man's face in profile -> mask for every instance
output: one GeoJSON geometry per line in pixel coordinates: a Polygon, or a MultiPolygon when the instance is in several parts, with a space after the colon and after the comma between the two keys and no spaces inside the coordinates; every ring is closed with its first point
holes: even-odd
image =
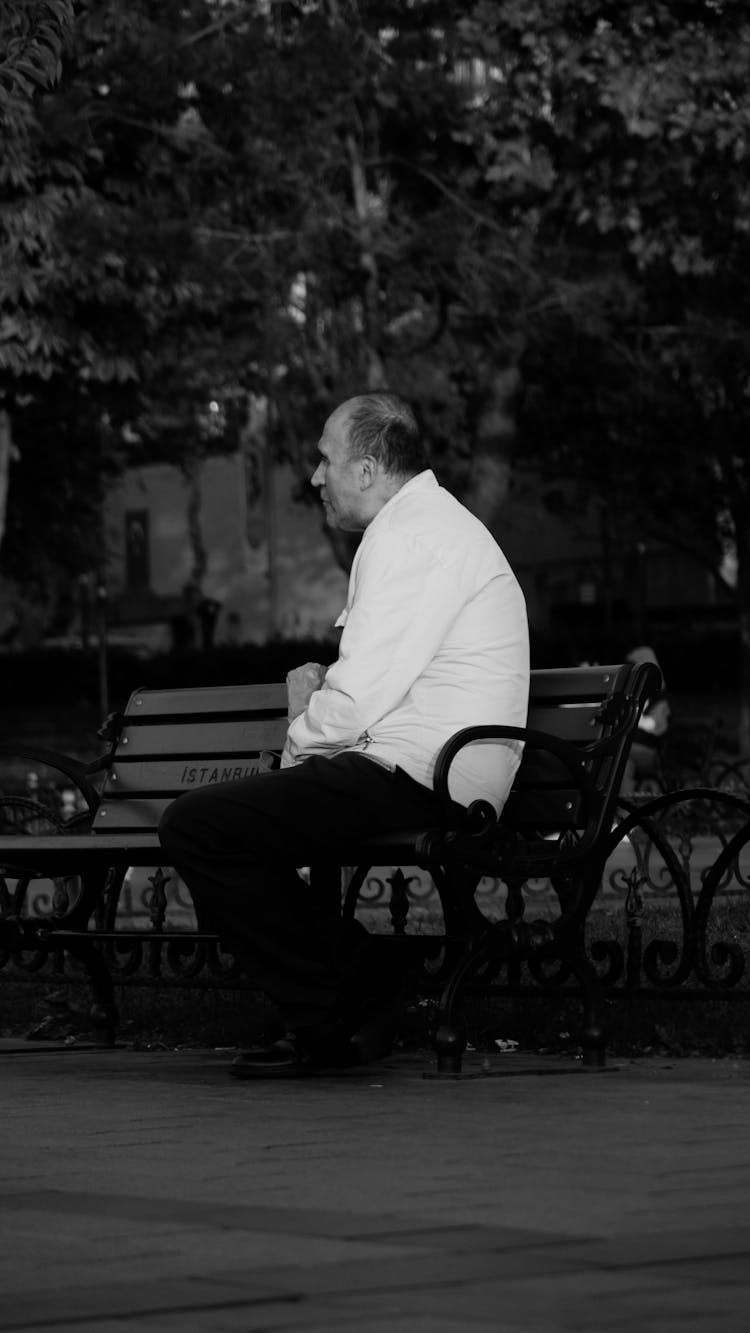
{"type": "Polygon", "coordinates": [[[320,459],[310,483],[319,490],[328,526],[350,531],[361,531],[366,525],[363,509],[363,472],[362,459],[350,455],[348,424],[351,408],[350,403],[344,403],[327,419],[318,447],[320,459]]]}

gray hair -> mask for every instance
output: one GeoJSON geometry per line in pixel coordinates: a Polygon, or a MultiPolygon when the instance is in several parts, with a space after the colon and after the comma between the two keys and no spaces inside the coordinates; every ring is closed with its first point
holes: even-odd
{"type": "Polygon", "coordinates": [[[407,401],[389,391],[377,391],[356,396],[347,422],[350,457],[373,456],[390,475],[412,476],[428,467],[427,453],[421,431],[414,411],[407,401]]]}

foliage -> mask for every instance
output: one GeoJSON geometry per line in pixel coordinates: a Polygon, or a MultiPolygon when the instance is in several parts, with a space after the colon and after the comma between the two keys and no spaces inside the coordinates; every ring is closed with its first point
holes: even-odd
{"type": "MultiPolygon", "coordinates": [[[[746,442],[750,420],[750,383],[747,378],[749,237],[747,163],[750,146],[750,100],[745,73],[750,55],[750,21],[745,7],[728,1],[683,6],[593,3],[582,6],[559,0],[548,6],[501,5],[493,12],[500,78],[491,176],[497,208],[535,222],[538,260],[550,276],[569,284],[569,300],[550,302],[547,313],[532,309],[524,331],[528,388],[524,444],[542,456],[547,473],[575,479],[590,493],[617,495],[617,507],[641,534],[652,533],[691,550],[716,574],[728,544],[747,549],[750,526],[750,475],[746,442]]],[[[493,6],[478,6],[474,18],[490,25],[493,6]]]]}
{"type": "MultiPolygon", "coordinates": [[[[185,6],[139,4],[136,17],[113,4],[80,4],[74,43],[63,84],[20,109],[25,134],[14,121],[7,123],[2,182],[8,201],[2,215],[3,264],[0,392],[13,420],[20,459],[12,468],[10,519],[3,565],[20,579],[38,578],[54,567],[70,573],[102,558],[96,514],[107,478],[159,433],[181,458],[197,445],[196,404],[205,405],[208,384],[218,388],[211,364],[226,356],[220,316],[225,316],[239,340],[242,292],[234,291],[232,301],[216,277],[214,255],[204,237],[216,153],[208,136],[191,120],[185,92],[196,57],[175,48],[174,33],[185,6]],[[47,483],[41,510],[34,495],[41,474],[47,483]]],[[[199,26],[208,16],[206,5],[193,5],[189,15],[199,26]]]]}
{"type": "MultiPolygon", "coordinates": [[[[50,497],[66,494],[58,435],[76,433],[83,461],[75,486],[90,482],[77,526],[67,504],[58,511],[68,544],[56,542],[54,514],[33,525],[53,564],[90,562],[97,535],[91,519],[109,472],[127,457],[170,457],[189,465],[216,438],[205,422],[208,399],[219,404],[220,446],[243,429],[249,392],[274,399],[272,447],[306,471],[306,446],[334,397],[386,378],[422,400],[439,462],[458,486],[465,482],[482,419],[482,398],[497,366],[507,360],[507,331],[498,329],[482,291],[482,264],[500,286],[518,274],[517,259],[478,231],[477,211],[461,197],[463,162],[472,152],[462,125],[471,104],[471,87],[455,79],[440,22],[451,7],[423,4],[400,16],[389,3],[369,7],[366,26],[349,7],[205,3],[121,6],[109,3],[80,5],[74,48],[60,92],[38,100],[29,138],[17,143],[16,198],[6,217],[5,323],[0,364],[22,460],[13,469],[12,510],[4,561],[20,577],[30,557],[18,540],[31,515],[25,500],[41,470],[51,480],[50,497]]],[[[268,447],[242,432],[250,450],[268,447]]]]}
{"type": "Polygon", "coordinates": [[[12,113],[20,101],[29,101],[37,87],[51,87],[60,77],[63,50],[71,35],[74,21],[73,0],[4,0],[0,21],[0,110],[3,114],[12,113]]]}
{"type": "MultiPolygon", "coordinates": [[[[257,468],[269,448],[305,472],[308,446],[331,403],[347,392],[386,381],[419,401],[441,475],[490,519],[505,492],[513,438],[512,401],[523,373],[522,447],[562,502],[564,487],[606,500],[617,535],[658,536],[689,549],[714,571],[733,547],[739,562],[737,602],[750,608],[750,479],[748,475],[748,184],[750,20],[740,0],[687,0],[681,7],[642,0],[473,0],[469,3],[324,0],[165,0],[161,3],[82,0],[62,80],[51,89],[29,75],[4,131],[0,375],[21,458],[12,467],[6,570],[27,571],[30,524],[40,558],[75,569],[90,560],[100,488],[127,459],[168,457],[189,467],[207,450],[240,440],[257,468]],[[49,479],[49,504],[37,521],[33,508],[35,478],[49,479]],[[249,429],[248,408],[261,400],[271,405],[261,430],[249,429]]],[[[29,14],[66,18],[67,5],[16,2],[9,10],[47,81],[55,48],[48,26],[30,41],[29,14]]]]}
{"type": "Polygon", "coordinates": [[[476,4],[467,22],[492,54],[485,126],[487,206],[508,223],[532,235],[537,281],[519,314],[526,393],[521,425],[524,455],[540,465],[557,505],[592,497],[602,506],[612,544],[657,539],[690,553],[710,571],[738,606],[745,648],[743,745],[750,746],[750,407],[748,304],[750,263],[748,160],[750,152],[750,100],[746,72],[750,58],[750,14],[737,0],[700,0],[684,5],[557,0],[543,4],[476,4]]]}

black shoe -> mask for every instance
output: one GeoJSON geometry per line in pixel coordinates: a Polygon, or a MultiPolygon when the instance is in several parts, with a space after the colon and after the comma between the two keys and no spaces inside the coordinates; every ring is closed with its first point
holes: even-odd
{"type": "Polygon", "coordinates": [[[232,1076],[244,1079],[281,1078],[292,1078],[309,1077],[325,1067],[308,1051],[299,1049],[296,1043],[289,1039],[282,1039],[265,1046],[249,1050],[236,1057],[228,1070],[232,1076]]]}
{"type": "Polygon", "coordinates": [[[291,1034],[267,1045],[249,1049],[236,1058],[230,1067],[230,1074],[240,1078],[290,1078],[307,1077],[326,1070],[345,1068],[361,1062],[357,1047],[352,1045],[351,1024],[338,1017],[313,1029],[297,1034],[291,1034]]]}
{"type": "Polygon", "coordinates": [[[327,1070],[366,1065],[386,1057],[391,1052],[397,1033],[402,1007],[401,993],[364,1005],[349,1023],[342,1019],[298,1037],[288,1037],[242,1053],[233,1061],[229,1071],[234,1077],[246,1079],[308,1077],[327,1070]]]}
{"type": "Polygon", "coordinates": [[[391,1053],[398,1033],[404,1002],[403,995],[400,991],[386,998],[382,997],[363,1007],[356,1029],[349,1038],[348,1043],[351,1064],[365,1065],[387,1057],[391,1053]]]}

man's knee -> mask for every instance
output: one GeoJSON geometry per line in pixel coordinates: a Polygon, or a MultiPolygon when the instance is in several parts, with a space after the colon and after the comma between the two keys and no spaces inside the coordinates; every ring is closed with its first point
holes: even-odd
{"type": "Polygon", "coordinates": [[[273,824],[275,805],[263,798],[268,774],[233,782],[206,785],[178,796],[163,812],[157,831],[162,845],[168,851],[214,846],[219,842],[225,846],[250,844],[260,842],[273,824]]]}
{"type": "Polygon", "coordinates": [[[170,850],[181,847],[185,841],[200,823],[201,792],[190,792],[175,798],[162,813],[158,828],[158,836],[163,849],[170,850]]]}

